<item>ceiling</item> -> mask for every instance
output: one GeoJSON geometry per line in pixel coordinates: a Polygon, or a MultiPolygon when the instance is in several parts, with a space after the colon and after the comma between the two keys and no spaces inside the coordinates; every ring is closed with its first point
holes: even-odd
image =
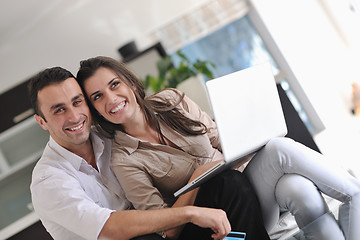
{"type": "Polygon", "coordinates": [[[209,0],[199,0],[195,1],[189,0],[133,0],[129,1],[123,0],[108,0],[104,1],[92,0],[0,0],[0,93],[12,87],[34,75],[38,71],[50,66],[62,66],[73,72],[77,70],[79,61],[86,58],[101,55],[120,58],[117,50],[121,45],[135,39],[139,47],[146,47],[146,38],[148,31],[192,8],[209,0]]]}

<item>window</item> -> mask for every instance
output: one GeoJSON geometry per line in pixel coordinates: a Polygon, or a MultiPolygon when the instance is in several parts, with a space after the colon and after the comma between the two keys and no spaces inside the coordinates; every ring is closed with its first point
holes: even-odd
{"type": "MultiPolygon", "coordinates": [[[[312,135],[315,131],[314,126],[290,85],[286,77],[281,74],[281,70],[272,56],[261,37],[252,23],[248,15],[244,16],[224,26],[210,34],[200,39],[186,45],[181,48],[181,50],[191,61],[195,61],[197,59],[211,60],[215,65],[214,74],[216,78],[230,73],[236,71],[265,62],[269,62],[272,64],[275,77],[287,94],[294,107],[297,111],[300,117],[312,135]]],[[[180,59],[173,52],[172,56],[175,65],[178,63],[180,59]]]]}
{"type": "MultiPolygon", "coordinates": [[[[279,71],[277,66],[267,50],[261,38],[257,33],[247,16],[245,16],[221,28],[207,36],[189,44],[183,47],[181,50],[190,60],[195,61],[195,59],[204,59],[212,61],[216,65],[216,69],[214,69],[215,77],[219,77],[230,73],[239,70],[268,61],[273,65],[276,73],[280,72],[279,71]]],[[[178,58],[174,54],[173,57],[175,64],[178,62],[178,58]]]]}
{"type": "Polygon", "coordinates": [[[220,76],[258,64],[267,61],[271,63],[274,68],[274,72],[276,80],[283,87],[302,120],[313,135],[322,131],[325,127],[287,63],[258,14],[248,1],[244,0],[209,0],[204,3],[176,17],[172,20],[158,27],[151,32],[151,38],[162,43],[167,53],[173,54],[174,64],[178,63],[179,59],[174,55],[175,51],[181,49],[190,60],[198,59],[209,60],[215,63],[216,67],[215,72],[216,77],[220,76]]]}

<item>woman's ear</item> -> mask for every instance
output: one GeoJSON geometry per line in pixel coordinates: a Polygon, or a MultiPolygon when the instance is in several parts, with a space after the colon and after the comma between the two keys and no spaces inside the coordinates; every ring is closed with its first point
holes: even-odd
{"type": "Polygon", "coordinates": [[[35,114],[34,117],[35,119],[38,123],[44,130],[48,130],[47,123],[44,118],[40,116],[37,114],[35,114]]]}

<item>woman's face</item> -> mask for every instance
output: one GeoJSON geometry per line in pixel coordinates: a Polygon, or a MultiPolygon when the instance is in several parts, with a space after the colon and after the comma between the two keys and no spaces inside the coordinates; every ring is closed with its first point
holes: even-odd
{"type": "Polygon", "coordinates": [[[114,73],[110,69],[102,67],[96,71],[94,75],[87,79],[84,83],[84,87],[86,94],[95,108],[104,118],[113,123],[120,124],[125,124],[135,118],[138,110],[140,113],[139,105],[138,105],[132,88],[131,88],[122,80],[114,73]]]}

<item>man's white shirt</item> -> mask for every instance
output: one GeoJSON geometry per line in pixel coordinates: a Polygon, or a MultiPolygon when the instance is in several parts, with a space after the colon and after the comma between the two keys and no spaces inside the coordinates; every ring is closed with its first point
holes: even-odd
{"type": "Polygon", "coordinates": [[[80,157],[62,147],[51,138],[45,148],[42,156],[34,168],[32,177],[31,190],[33,206],[45,227],[54,239],[96,239],[106,221],[114,210],[123,210],[131,208],[131,204],[125,197],[124,192],[110,168],[111,148],[111,140],[106,138],[102,139],[94,133],[91,133],[90,138],[91,139],[99,172],[80,157]]]}

